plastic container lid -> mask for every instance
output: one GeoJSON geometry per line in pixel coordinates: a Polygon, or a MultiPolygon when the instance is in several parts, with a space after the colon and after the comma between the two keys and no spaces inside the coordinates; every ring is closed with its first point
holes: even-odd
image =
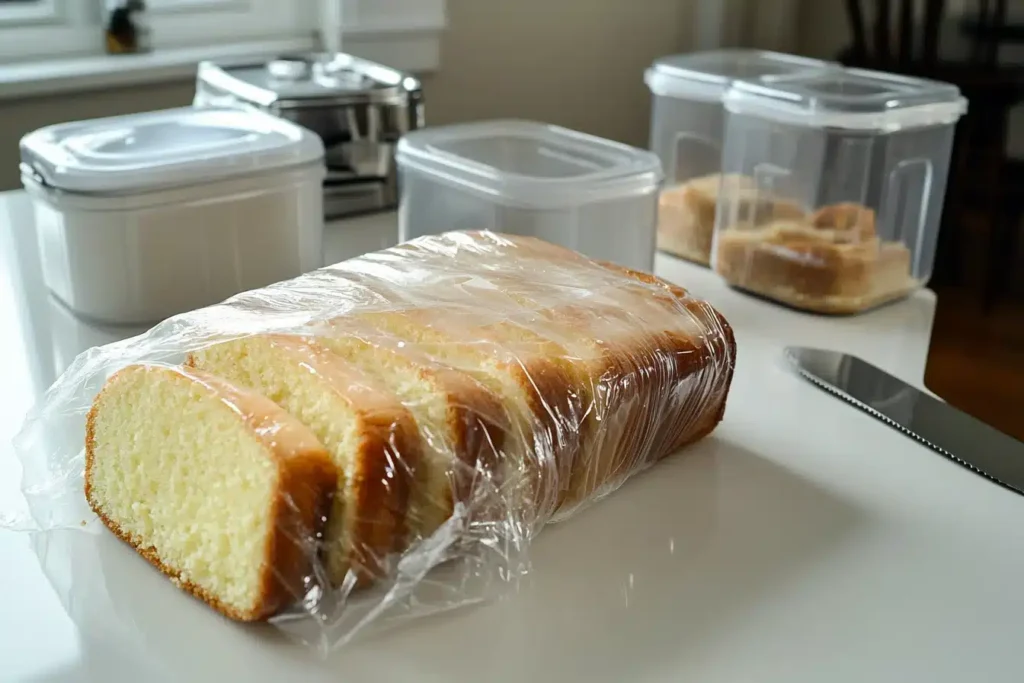
{"type": "Polygon", "coordinates": [[[725,98],[725,105],[728,111],[766,117],[774,120],[808,126],[860,130],[890,131],[899,129],[953,123],[966,112],[967,102],[956,86],[947,83],[866,70],[838,68],[824,72],[771,76],[735,82],[725,98]]]}
{"type": "Polygon", "coordinates": [[[678,98],[720,101],[725,95],[733,81],[775,74],[785,74],[829,68],[829,63],[814,59],[767,51],[731,49],[672,55],[658,59],[645,72],[645,81],[653,94],[678,98]]]}
{"type": "Polygon", "coordinates": [[[552,125],[528,121],[498,120],[485,122],[424,129],[404,136],[399,142],[396,157],[399,164],[434,176],[446,182],[487,196],[501,204],[543,208],[565,207],[655,191],[663,177],[660,162],[655,154],[619,143],[552,125]]]}
{"type": "Polygon", "coordinates": [[[44,185],[69,192],[103,194],[133,194],[151,190],[200,184],[307,164],[324,157],[323,143],[318,136],[292,123],[260,112],[231,109],[204,109],[178,108],[167,110],[54,125],[30,133],[21,139],[22,170],[44,185]]]}

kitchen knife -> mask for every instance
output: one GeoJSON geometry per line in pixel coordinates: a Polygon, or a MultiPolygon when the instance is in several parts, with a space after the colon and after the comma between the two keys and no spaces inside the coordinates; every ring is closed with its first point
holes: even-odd
{"type": "Polygon", "coordinates": [[[848,402],[959,464],[993,481],[1024,495],[1024,444],[945,403],[916,389],[878,368],[856,357],[834,351],[787,346],[784,354],[800,375],[817,386],[848,402]]]}

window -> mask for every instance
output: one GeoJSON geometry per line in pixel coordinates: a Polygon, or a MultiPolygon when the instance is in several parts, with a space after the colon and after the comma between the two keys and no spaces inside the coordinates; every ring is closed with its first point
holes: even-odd
{"type": "Polygon", "coordinates": [[[89,0],[76,2],[72,0],[1,0],[0,5],[0,61],[11,61],[39,57],[43,45],[54,55],[81,54],[102,46],[101,35],[91,36],[84,30],[89,8],[89,0]]]}
{"type": "Polygon", "coordinates": [[[45,21],[53,17],[55,10],[55,0],[0,0],[0,19],[10,22],[26,22],[45,21]]]}
{"type": "MultiPolygon", "coordinates": [[[[387,60],[387,53],[400,35],[404,54],[421,62],[436,60],[436,44],[424,45],[424,35],[431,34],[434,43],[444,23],[444,0],[146,0],[146,14],[153,54],[178,49],[191,49],[190,55],[208,49],[214,58],[229,46],[234,49],[250,43],[274,47],[280,44],[303,45],[312,50],[319,44],[335,47],[342,33],[345,37],[345,50],[360,54],[360,46],[373,53],[361,56],[387,60]]],[[[106,0],[0,0],[0,84],[3,80],[3,65],[33,63],[48,60],[98,56],[104,54],[102,20],[106,0]]],[[[231,54],[243,54],[236,49],[231,54]]]]}

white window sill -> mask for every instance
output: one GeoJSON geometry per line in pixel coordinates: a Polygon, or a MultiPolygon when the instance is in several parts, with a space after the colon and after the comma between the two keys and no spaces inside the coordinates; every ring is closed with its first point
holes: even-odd
{"type": "MultiPolygon", "coordinates": [[[[46,96],[139,85],[193,80],[199,61],[213,60],[225,63],[264,59],[284,53],[312,51],[317,48],[315,40],[298,38],[204,47],[165,49],[138,55],[105,55],[0,65],[0,100],[46,96]]],[[[439,65],[439,29],[417,29],[398,32],[361,30],[345,37],[343,49],[347,52],[397,68],[415,73],[434,71],[439,65]]]]}

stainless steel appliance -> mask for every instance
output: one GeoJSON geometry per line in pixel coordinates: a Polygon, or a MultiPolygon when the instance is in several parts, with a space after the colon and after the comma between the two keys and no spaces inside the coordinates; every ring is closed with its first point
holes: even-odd
{"type": "Polygon", "coordinates": [[[787,358],[800,375],[815,385],[862,410],[940,454],[976,473],[1018,493],[1024,494],[1024,444],[945,403],[922,392],[874,366],[856,357],[833,351],[788,346],[785,351],[787,358]]]}
{"type": "Polygon", "coordinates": [[[325,144],[328,173],[324,185],[325,219],[396,207],[399,198],[394,156],[395,146],[401,135],[424,126],[422,89],[419,80],[409,74],[343,53],[285,56],[261,63],[227,66],[204,61],[198,68],[195,106],[232,106],[257,108],[294,122],[319,134],[325,144]]]}

